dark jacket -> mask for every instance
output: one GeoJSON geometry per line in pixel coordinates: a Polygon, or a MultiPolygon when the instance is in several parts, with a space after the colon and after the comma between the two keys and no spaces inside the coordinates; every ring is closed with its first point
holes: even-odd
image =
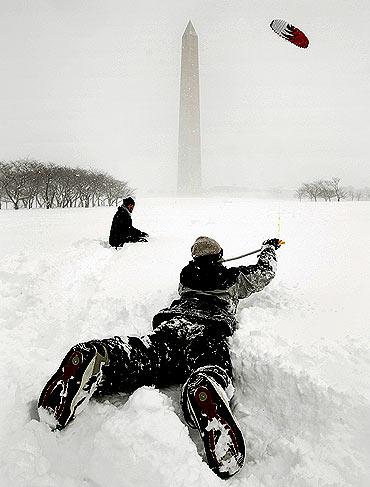
{"type": "Polygon", "coordinates": [[[121,247],[125,243],[131,242],[146,241],[147,234],[137,229],[132,226],[132,220],[131,215],[128,209],[124,206],[119,206],[117,211],[113,218],[110,232],[109,243],[112,247],[121,247]]]}
{"type": "Polygon", "coordinates": [[[247,297],[254,293],[262,290],[275,276],[276,266],[276,254],[273,245],[265,245],[260,254],[257,264],[253,265],[227,268],[221,263],[201,258],[190,261],[188,265],[182,269],[180,276],[179,292],[180,298],[172,302],[169,308],[162,309],[153,319],[153,329],[162,322],[177,317],[182,317],[192,322],[203,323],[210,325],[218,325],[224,329],[225,334],[231,335],[236,327],[236,321],[235,314],[239,300],[247,297]]]}

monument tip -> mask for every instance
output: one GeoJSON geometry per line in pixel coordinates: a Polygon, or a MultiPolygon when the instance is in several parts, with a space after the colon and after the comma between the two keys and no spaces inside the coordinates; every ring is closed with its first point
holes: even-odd
{"type": "Polygon", "coordinates": [[[197,35],[194,27],[190,19],[185,30],[184,35],[187,34],[193,35],[197,35]]]}

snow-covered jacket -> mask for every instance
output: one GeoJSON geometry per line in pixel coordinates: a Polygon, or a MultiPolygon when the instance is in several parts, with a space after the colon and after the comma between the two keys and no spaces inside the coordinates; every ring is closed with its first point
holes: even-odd
{"type": "Polygon", "coordinates": [[[153,327],[157,326],[164,321],[177,317],[183,317],[192,322],[212,324],[222,324],[227,334],[232,334],[236,327],[235,314],[239,300],[247,297],[254,293],[262,290],[275,277],[276,265],[276,254],[273,245],[265,245],[262,250],[255,265],[226,268],[223,264],[205,260],[196,259],[183,268],[180,275],[179,293],[181,298],[176,300],[169,307],[162,310],[153,318],[153,327]]]}

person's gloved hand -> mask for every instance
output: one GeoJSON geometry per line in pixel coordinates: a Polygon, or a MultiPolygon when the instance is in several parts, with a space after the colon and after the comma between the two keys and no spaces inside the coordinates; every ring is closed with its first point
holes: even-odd
{"type": "Polygon", "coordinates": [[[285,243],[285,242],[277,238],[271,238],[273,239],[268,239],[264,241],[263,241],[262,245],[264,246],[266,245],[270,245],[274,247],[275,249],[276,250],[281,247],[281,245],[285,243]]]}
{"type": "Polygon", "coordinates": [[[146,238],[150,236],[145,232],[141,232],[141,237],[146,238]]]}

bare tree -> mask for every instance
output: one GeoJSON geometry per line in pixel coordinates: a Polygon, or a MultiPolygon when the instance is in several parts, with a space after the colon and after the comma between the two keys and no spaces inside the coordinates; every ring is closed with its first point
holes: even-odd
{"type": "Polygon", "coordinates": [[[331,201],[331,200],[335,195],[335,194],[331,186],[330,181],[326,180],[320,180],[316,183],[319,185],[320,189],[320,197],[321,197],[326,201],[331,201]]]}
{"type": "Polygon", "coordinates": [[[16,210],[22,203],[25,208],[31,208],[35,205],[49,209],[55,206],[65,207],[80,206],[86,207],[105,204],[111,205],[133,193],[126,182],[117,180],[106,173],[91,169],[73,168],[66,166],[61,166],[51,163],[46,164],[35,160],[23,159],[14,161],[0,163],[0,210],[2,201],[11,202],[16,210]]]}
{"type": "Polygon", "coordinates": [[[362,193],[363,195],[366,200],[370,200],[370,187],[365,187],[364,189],[363,187],[362,193]]]}
{"type": "Polygon", "coordinates": [[[317,201],[317,199],[321,196],[322,192],[322,185],[321,181],[314,181],[316,182],[308,183],[304,183],[303,186],[304,194],[308,196],[311,200],[317,201]]]}
{"type": "Polygon", "coordinates": [[[56,200],[56,196],[58,187],[58,173],[59,169],[56,165],[52,163],[47,164],[42,166],[39,172],[39,189],[38,194],[42,202],[42,206],[48,209],[52,208],[56,200]]]}
{"type": "Polygon", "coordinates": [[[35,184],[34,180],[36,171],[39,166],[39,161],[26,159],[16,160],[17,161],[4,162],[0,164],[0,185],[7,198],[13,203],[14,209],[18,210],[21,202],[27,207],[31,199],[35,197],[35,184]]]}
{"type": "Polygon", "coordinates": [[[295,193],[297,198],[300,200],[298,201],[302,201],[302,199],[306,194],[305,188],[302,186],[298,188],[295,193]]]}
{"type": "Polygon", "coordinates": [[[356,190],[354,188],[350,187],[345,188],[339,185],[341,179],[334,177],[329,180],[324,180],[320,179],[310,183],[304,183],[296,190],[296,194],[300,201],[303,197],[307,197],[314,201],[318,201],[318,198],[322,198],[326,201],[330,201],[334,197],[338,202],[348,196],[353,200],[356,198],[359,200],[364,191],[356,190]]]}
{"type": "Polygon", "coordinates": [[[133,192],[128,186],[126,182],[119,181],[111,177],[106,180],[105,189],[105,194],[108,205],[110,206],[115,203],[116,205],[124,198],[130,196],[133,192]]]}
{"type": "Polygon", "coordinates": [[[334,193],[335,196],[338,202],[342,199],[346,197],[347,193],[344,187],[341,187],[339,186],[340,178],[334,177],[329,181],[329,184],[334,193]]]}
{"type": "Polygon", "coordinates": [[[348,198],[352,201],[354,201],[356,195],[356,191],[352,186],[348,186],[346,189],[346,191],[348,198]]]}
{"type": "Polygon", "coordinates": [[[57,205],[63,208],[67,207],[71,207],[74,205],[77,198],[76,183],[76,176],[75,174],[76,170],[67,166],[58,167],[56,175],[57,181],[55,199],[56,197],[57,205]]]}

